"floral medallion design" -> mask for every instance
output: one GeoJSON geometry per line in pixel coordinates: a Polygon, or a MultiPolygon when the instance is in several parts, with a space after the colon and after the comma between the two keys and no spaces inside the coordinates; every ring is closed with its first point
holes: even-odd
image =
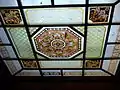
{"type": "Polygon", "coordinates": [[[20,24],[20,23],[22,20],[19,10],[15,9],[4,9],[0,11],[1,12],[1,16],[5,24],[20,24]]]}
{"type": "Polygon", "coordinates": [[[25,68],[37,68],[38,67],[36,61],[23,61],[22,59],[22,63],[25,68]]]}
{"type": "Polygon", "coordinates": [[[100,68],[101,62],[101,60],[86,60],[85,64],[85,68],[100,68]]]}
{"type": "Polygon", "coordinates": [[[33,42],[34,42],[34,46],[37,52],[46,56],[50,58],[68,58],[73,56],[78,53],[82,51],[82,47],[83,37],[71,29],[72,28],[66,27],[51,27],[53,28],[46,27],[48,28],[43,28],[35,34],[32,38],[33,42]]]}
{"type": "Polygon", "coordinates": [[[102,6],[100,7],[91,7],[90,10],[89,20],[91,20],[93,22],[107,22],[108,20],[110,9],[110,7],[108,6],[102,6]]]}

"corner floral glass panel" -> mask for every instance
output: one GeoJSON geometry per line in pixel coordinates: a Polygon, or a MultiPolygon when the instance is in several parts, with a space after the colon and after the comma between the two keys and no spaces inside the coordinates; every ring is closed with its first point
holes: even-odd
{"type": "Polygon", "coordinates": [[[85,68],[100,68],[101,64],[102,64],[101,61],[102,60],[86,60],[85,63],[85,68]]]}
{"type": "Polygon", "coordinates": [[[22,64],[24,68],[38,68],[37,62],[35,61],[25,60],[21,60],[22,64]]]}
{"type": "Polygon", "coordinates": [[[111,7],[109,6],[98,6],[96,7],[90,7],[89,10],[89,16],[88,14],[89,17],[88,22],[91,23],[102,23],[109,22],[110,15],[111,7]]]}
{"type": "Polygon", "coordinates": [[[10,25],[14,25],[23,24],[22,18],[19,10],[17,9],[1,9],[0,12],[0,14],[4,23],[5,24],[10,25]]]}

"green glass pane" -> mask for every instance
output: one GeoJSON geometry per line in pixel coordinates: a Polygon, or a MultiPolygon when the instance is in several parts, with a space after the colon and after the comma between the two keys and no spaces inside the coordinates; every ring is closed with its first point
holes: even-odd
{"type": "Polygon", "coordinates": [[[20,57],[23,58],[34,58],[34,57],[30,43],[26,32],[25,28],[10,28],[8,29],[10,36],[11,34],[11,37],[16,48],[18,52],[20,57]]]}
{"type": "Polygon", "coordinates": [[[100,58],[102,55],[104,45],[106,34],[106,27],[102,26],[90,26],[88,27],[87,40],[86,53],[86,57],[93,57],[100,58]]]}

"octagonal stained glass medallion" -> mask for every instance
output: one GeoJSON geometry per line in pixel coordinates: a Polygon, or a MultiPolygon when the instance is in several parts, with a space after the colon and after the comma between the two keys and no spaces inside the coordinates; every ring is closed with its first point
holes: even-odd
{"type": "Polygon", "coordinates": [[[70,28],[68,27],[47,27],[45,28],[45,27],[43,28],[36,33],[32,38],[36,52],[37,52],[49,58],[71,58],[79,53],[83,51],[83,37],[79,34],[70,28]]]}

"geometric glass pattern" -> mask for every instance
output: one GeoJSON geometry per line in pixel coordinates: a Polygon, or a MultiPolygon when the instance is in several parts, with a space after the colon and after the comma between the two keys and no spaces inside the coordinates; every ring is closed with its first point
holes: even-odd
{"type": "Polygon", "coordinates": [[[56,28],[50,28],[46,27],[48,28],[43,28],[33,36],[34,47],[35,47],[37,52],[42,54],[48,57],[53,58],[68,58],[72,57],[76,54],[81,52],[83,49],[82,50],[83,46],[82,44],[83,42],[83,37],[75,32],[71,29],[68,27],[58,28],[54,27],[56,28]]]}
{"type": "Polygon", "coordinates": [[[62,76],[60,77],[67,76],[111,76],[118,75],[120,71],[119,67],[120,57],[120,16],[119,10],[120,8],[120,1],[118,0],[116,2],[112,0],[100,0],[102,3],[100,4],[99,0],[86,0],[80,0],[82,2],[77,2],[78,0],[68,0],[64,1],[64,0],[59,1],[55,0],[34,0],[36,1],[28,0],[15,0],[16,3],[13,2],[11,3],[4,0],[0,0],[0,4],[5,2],[5,4],[5,5],[0,6],[0,47],[0,56],[5,63],[9,70],[13,76],[62,76]],[[4,40],[4,37],[9,38],[4,40]],[[109,5],[107,1],[111,3],[109,5]]]}

